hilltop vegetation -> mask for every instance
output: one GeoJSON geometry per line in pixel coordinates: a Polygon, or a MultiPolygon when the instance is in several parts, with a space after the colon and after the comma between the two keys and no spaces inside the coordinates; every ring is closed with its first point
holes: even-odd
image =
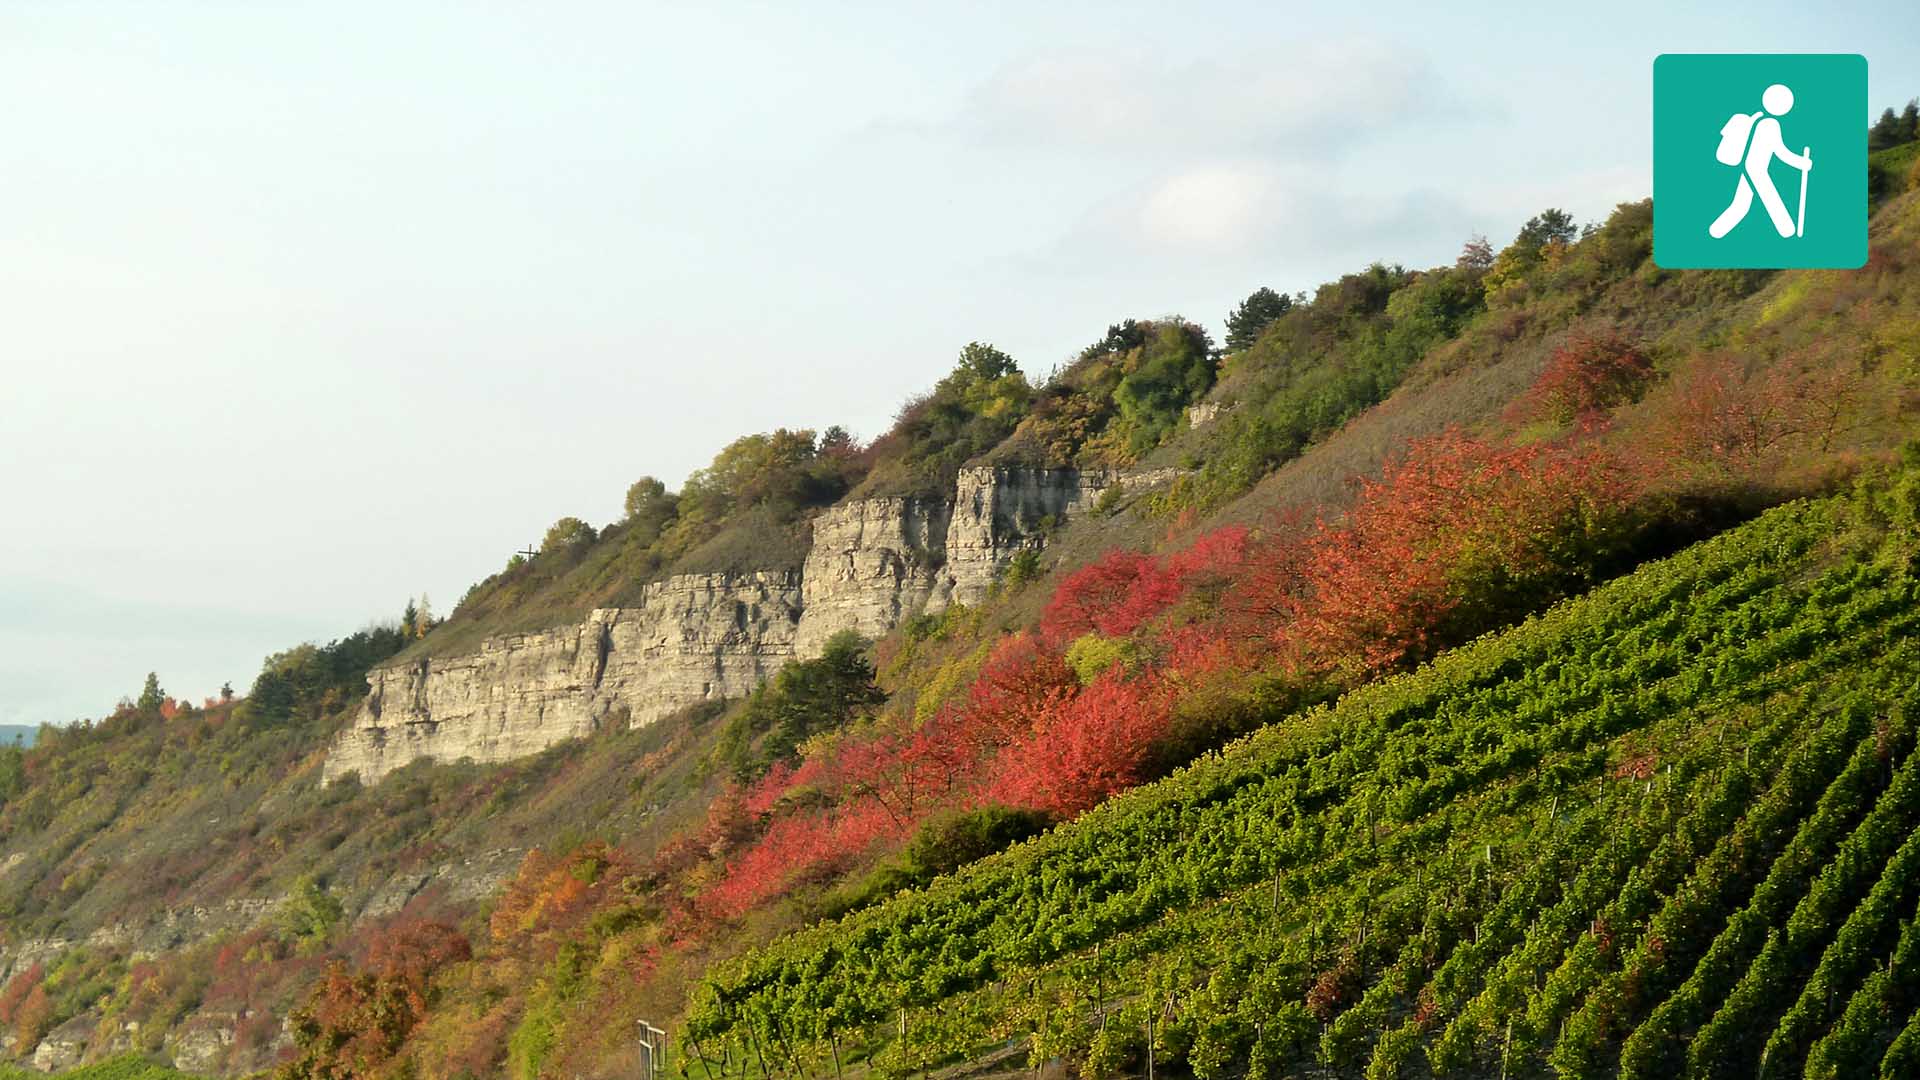
{"type": "Polygon", "coordinates": [[[1861,1076],[1914,1052],[1912,832],[1914,475],[1894,467],[1920,404],[1920,209],[1902,144],[1877,151],[1871,263],[1861,271],[1672,273],[1650,263],[1650,204],[1629,203],[1587,228],[1549,209],[1501,248],[1476,240],[1448,267],[1369,266],[1305,294],[1258,290],[1233,310],[1224,349],[1181,316],[1123,319],[1043,381],[981,342],[868,445],[842,430],[775,430],[734,440],[678,489],[641,477],[615,524],[560,519],[535,554],[478,584],[444,622],[413,606],[400,623],[271,656],[245,696],[188,705],[151,685],[109,718],[0,750],[0,911],[7,939],[84,938],[0,983],[0,1022],[20,1055],[61,1024],[98,1017],[143,1053],[166,1053],[182,1032],[224,1032],[217,1068],[305,1077],[599,1076],[628,1066],[635,1020],[674,1027],[691,1075],[845,1070],[902,1075],[989,1052],[1103,1074],[1157,1064],[1215,1075],[1743,1075],[1764,1051],[1770,1070],[1861,1076]],[[1174,469],[1178,482],[1104,496],[1011,564],[986,603],[914,618],[875,643],[841,637],[748,697],[496,767],[417,763],[373,785],[317,783],[325,742],[359,707],[368,666],[575,619],[672,574],[793,569],[816,512],[848,497],[941,495],[966,464],[1174,469]],[[85,934],[162,910],[215,912],[203,933],[136,959],[133,938],[85,934]]]}

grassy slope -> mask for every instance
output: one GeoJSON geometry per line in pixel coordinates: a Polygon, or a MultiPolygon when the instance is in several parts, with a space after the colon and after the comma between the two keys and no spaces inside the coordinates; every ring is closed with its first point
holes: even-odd
{"type": "MultiPolygon", "coordinates": [[[[1566,1075],[1613,1075],[1623,1035],[1643,1076],[1685,1059],[1681,1037],[1704,1024],[1774,1033],[1782,1055],[1805,1056],[1893,947],[1920,896],[1920,841],[1899,842],[1920,820],[1920,758],[1909,760],[1917,676],[1913,513],[1890,528],[1878,498],[1795,504],[1412,674],[1372,686],[1100,808],[1078,821],[887,905],[788,938],[714,974],[687,1029],[710,1059],[729,1041],[782,1045],[817,1069],[833,1051],[899,1074],[1025,1036],[1038,1041],[1037,1058],[1064,1056],[1116,1067],[1138,1055],[1151,1013],[1161,1062],[1182,1057],[1202,1076],[1249,1058],[1283,1072],[1329,1064],[1343,1074],[1394,1075],[1427,1059],[1453,1073],[1555,1064],[1566,1075]],[[1812,924],[1752,1002],[1733,992],[1765,942],[1761,929],[1724,937],[1730,916],[1764,903],[1758,927],[1777,927],[1824,888],[1830,917],[1812,924]],[[1799,1001],[1817,970],[1832,994],[1799,1001]],[[1844,917],[1858,911],[1859,931],[1834,947],[1844,917]]],[[[1871,1058],[1908,1020],[1903,1013],[1863,1020],[1871,1058]]]]}

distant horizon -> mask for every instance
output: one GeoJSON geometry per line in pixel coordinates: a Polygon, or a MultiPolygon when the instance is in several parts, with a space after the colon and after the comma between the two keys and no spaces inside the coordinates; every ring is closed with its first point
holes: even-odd
{"type": "Polygon", "coordinates": [[[1220,336],[1224,314],[1258,286],[1297,293],[1374,262],[1445,265],[1474,234],[1503,247],[1524,220],[1550,205],[1598,222],[1618,203],[1647,197],[1651,59],[1660,51],[1836,51],[1868,55],[1871,116],[1920,94],[1920,25],[1891,3],[1850,11],[1764,3],[1741,16],[1646,3],[1596,16],[1570,51],[1562,28],[1518,5],[1493,36],[1452,13],[1405,2],[1360,13],[1239,3],[1083,5],[933,13],[875,4],[801,10],[581,5],[563,21],[537,12],[375,8],[201,10],[112,3],[9,13],[0,44],[0,88],[37,103],[0,151],[19,213],[3,227],[13,392],[0,408],[0,498],[33,514],[0,545],[0,722],[30,725],[104,716],[152,670],[170,693],[197,701],[229,682],[242,694],[271,652],[341,637],[426,593],[441,614],[561,515],[612,521],[628,483],[648,473],[675,487],[735,436],[784,426],[883,434],[901,401],[934,385],[969,340],[993,342],[1038,377],[1120,319],[1180,313],[1220,336]]]}

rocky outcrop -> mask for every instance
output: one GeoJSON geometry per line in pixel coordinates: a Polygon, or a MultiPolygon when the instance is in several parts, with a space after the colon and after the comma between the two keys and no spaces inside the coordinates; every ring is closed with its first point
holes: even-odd
{"type": "Polygon", "coordinates": [[[354,772],[366,783],[419,758],[499,762],[535,753],[564,740],[588,735],[608,724],[641,726],[696,702],[744,694],[792,657],[802,601],[798,580],[785,573],[680,575],[647,587],[637,607],[597,609],[581,625],[487,639],[478,652],[453,657],[430,657],[369,672],[370,694],[353,726],[335,739],[323,771],[328,782],[354,772]]]}
{"type": "Polygon", "coordinates": [[[976,604],[984,600],[1013,558],[1023,551],[1043,548],[1048,533],[1074,515],[1090,509],[1110,490],[1133,491],[1169,481],[1182,474],[1178,468],[1140,471],[1052,469],[1025,467],[976,467],[962,470],[957,484],[955,504],[948,533],[942,585],[930,610],[947,603],[976,604]]]}
{"type": "Polygon", "coordinates": [[[72,1018],[56,1027],[43,1038],[35,1048],[30,1060],[36,1070],[49,1073],[70,1069],[80,1064],[87,1047],[100,1023],[98,1014],[87,1012],[72,1018]]]}
{"type": "Polygon", "coordinates": [[[895,497],[858,500],[829,509],[814,518],[812,548],[803,568],[803,609],[794,645],[799,655],[815,655],[833,634],[850,629],[866,636],[878,636],[924,608],[939,587],[953,505],[945,500],[895,497]]]}
{"type": "Polygon", "coordinates": [[[812,547],[800,574],[682,575],[648,587],[638,606],[595,610],[582,624],[489,639],[473,654],[427,658],[371,671],[369,697],[352,727],[335,738],[323,770],[328,782],[353,774],[368,783],[419,758],[497,762],[522,757],[612,725],[642,726],[698,702],[744,695],[793,657],[816,655],[832,635],[845,630],[876,637],[920,613],[982,602],[1018,553],[1043,548],[1051,531],[1110,491],[1144,488],[1176,477],[1180,470],[1130,471],[1057,469],[1023,466],[984,466],[961,469],[953,500],[907,497],[860,499],[831,508],[814,518],[812,547]]]}
{"type": "Polygon", "coordinates": [[[455,902],[473,902],[491,896],[501,884],[517,872],[525,856],[525,850],[520,848],[500,848],[482,852],[472,857],[444,863],[415,872],[399,873],[373,891],[359,912],[358,919],[379,918],[397,914],[417,895],[430,889],[440,889],[447,900],[455,902]]]}
{"type": "Polygon", "coordinates": [[[957,481],[954,507],[948,532],[941,594],[935,608],[951,603],[973,605],[983,601],[1006,567],[1020,551],[1043,548],[1047,534],[1072,514],[1087,508],[1117,477],[1112,472],[1008,466],[963,468],[957,481]]]}

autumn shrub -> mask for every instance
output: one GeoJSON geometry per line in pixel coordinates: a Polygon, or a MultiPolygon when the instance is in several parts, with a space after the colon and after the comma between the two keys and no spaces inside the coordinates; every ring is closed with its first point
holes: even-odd
{"type": "Polygon", "coordinates": [[[1637,399],[1655,374],[1652,363],[1638,347],[1615,331],[1575,334],[1555,352],[1533,384],[1505,412],[1512,422],[1543,420],[1562,425],[1578,421],[1590,423],[1614,407],[1637,399]]]}
{"type": "Polygon", "coordinates": [[[1115,793],[1150,777],[1155,740],[1167,729],[1168,704],[1148,680],[1129,680],[1111,670],[1073,696],[1058,700],[1040,716],[1029,734],[1000,752],[987,789],[1009,805],[1040,811],[1059,818],[1071,817],[1115,793]]]}
{"type": "Polygon", "coordinates": [[[1234,592],[1237,610],[1303,668],[1363,674],[1404,667],[1578,589],[1619,567],[1634,552],[1641,526],[1634,501],[1640,480],[1624,463],[1602,449],[1581,445],[1494,446],[1455,432],[1416,444],[1377,479],[1364,482],[1356,506],[1342,523],[1323,525],[1303,541],[1275,544],[1254,553],[1248,579],[1234,592]]]}
{"type": "Polygon", "coordinates": [[[356,967],[337,961],[331,964],[301,1006],[289,1014],[288,1027],[295,1044],[295,1056],[279,1069],[281,1080],[375,1075],[401,1048],[433,1004],[434,974],[471,956],[467,937],[444,923],[400,919],[375,931],[365,961],[356,967]]]}
{"type": "Polygon", "coordinates": [[[1108,638],[1125,637],[1172,606],[1206,580],[1230,576],[1244,556],[1249,533],[1243,527],[1229,526],[1208,533],[1184,549],[1163,557],[1118,549],[1068,576],[1057,588],[1041,619],[1042,639],[1060,648],[1092,632],[1108,638]]]}

